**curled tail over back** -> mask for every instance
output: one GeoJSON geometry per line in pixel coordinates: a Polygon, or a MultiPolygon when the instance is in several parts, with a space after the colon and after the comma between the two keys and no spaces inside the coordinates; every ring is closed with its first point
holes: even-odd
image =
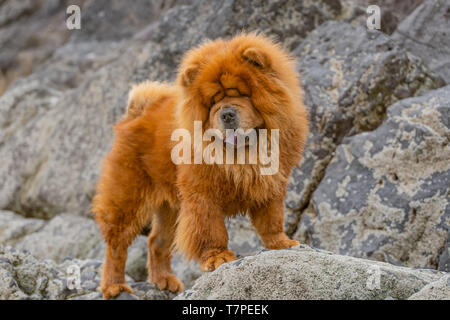
{"type": "Polygon", "coordinates": [[[175,86],[166,83],[150,81],[146,81],[132,86],[128,96],[128,102],[125,115],[125,118],[129,119],[133,119],[139,117],[144,113],[145,109],[162,101],[166,99],[172,99],[179,94],[175,86]]]}

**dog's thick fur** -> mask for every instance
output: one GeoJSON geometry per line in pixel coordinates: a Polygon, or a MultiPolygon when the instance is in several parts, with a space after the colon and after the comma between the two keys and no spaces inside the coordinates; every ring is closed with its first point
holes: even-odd
{"type": "Polygon", "coordinates": [[[176,292],[183,290],[183,285],[172,272],[170,264],[172,247],[182,251],[187,258],[199,260],[202,271],[212,271],[223,263],[237,259],[231,250],[227,249],[228,238],[224,218],[246,212],[267,248],[278,249],[294,246],[299,243],[288,238],[283,230],[285,192],[291,171],[300,160],[307,134],[307,115],[303,105],[299,80],[292,59],[277,44],[263,36],[255,34],[242,34],[228,41],[220,40],[206,43],[188,52],[180,65],[177,82],[173,85],[150,82],[142,83],[131,90],[126,115],[115,127],[116,138],[112,149],[105,159],[93,204],[93,211],[107,245],[101,288],[106,298],[114,297],[122,291],[132,292],[124,277],[127,249],[142,228],[151,220],[151,232],[148,238],[149,253],[148,258],[149,280],[160,288],[176,292]],[[177,143],[171,140],[171,133],[178,128],[186,128],[193,134],[194,119],[203,122],[203,130],[216,126],[210,113],[225,99],[234,99],[237,105],[246,98],[247,109],[239,109],[243,118],[247,116],[250,124],[263,121],[263,129],[279,129],[279,171],[273,175],[260,175],[259,164],[187,164],[175,165],[171,159],[171,149],[177,143]]]}

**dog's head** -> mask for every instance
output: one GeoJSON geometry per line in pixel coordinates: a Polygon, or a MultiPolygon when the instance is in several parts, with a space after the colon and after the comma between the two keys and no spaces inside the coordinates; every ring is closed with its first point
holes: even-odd
{"type": "MultiPolygon", "coordinates": [[[[211,128],[217,129],[224,133],[226,129],[280,129],[280,136],[283,136],[282,130],[295,127],[301,117],[306,124],[306,113],[303,107],[299,80],[291,58],[277,43],[262,35],[252,33],[239,35],[228,41],[220,40],[207,42],[189,51],[185,56],[180,66],[177,82],[183,89],[184,95],[184,101],[180,106],[179,112],[183,127],[192,129],[194,121],[202,121],[204,130],[211,128]]],[[[300,130],[308,130],[303,126],[300,130]]]]}

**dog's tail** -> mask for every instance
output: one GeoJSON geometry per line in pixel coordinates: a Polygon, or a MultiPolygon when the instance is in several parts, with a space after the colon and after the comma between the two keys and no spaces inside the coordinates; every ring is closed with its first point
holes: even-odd
{"type": "Polygon", "coordinates": [[[125,117],[131,119],[137,118],[143,114],[145,109],[161,101],[166,99],[173,98],[176,94],[176,88],[172,85],[166,83],[146,81],[136,85],[133,85],[129,93],[127,107],[125,117]]]}

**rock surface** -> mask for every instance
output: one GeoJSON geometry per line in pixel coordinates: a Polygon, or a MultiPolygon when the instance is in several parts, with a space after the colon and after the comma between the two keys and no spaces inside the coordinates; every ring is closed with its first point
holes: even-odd
{"type": "MultiPolygon", "coordinates": [[[[50,259],[58,263],[62,262],[67,257],[78,259],[95,258],[102,258],[104,248],[97,248],[103,242],[97,226],[93,220],[71,214],[64,213],[59,215],[47,222],[43,228],[36,232],[30,233],[23,237],[15,246],[16,249],[27,250],[39,259],[50,259]]],[[[21,218],[26,221],[30,219],[21,218]]]]}
{"type": "MultiPolygon", "coordinates": [[[[22,76],[26,76],[35,70],[37,66],[49,58],[55,50],[66,42],[69,34],[68,30],[64,28],[65,10],[68,1],[59,1],[27,0],[21,1],[7,0],[1,2],[0,9],[0,46],[2,49],[0,53],[0,95],[8,88],[15,79],[22,76]],[[38,30],[41,32],[29,32],[32,30],[38,30]]],[[[77,1],[70,1],[75,4],[77,1]]],[[[78,0],[78,5],[82,2],[78,0]]]]}
{"type": "Polygon", "coordinates": [[[438,280],[430,283],[424,287],[418,292],[409,297],[408,300],[450,300],[450,276],[447,275],[442,277],[438,280]]]}
{"type": "Polygon", "coordinates": [[[450,230],[450,85],[415,98],[404,99],[389,107],[386,121],[375,130],[344,139],[327,169],[324,177],[313,195],[309,206],[304,212],[296,238],[309,242],[313,246],[349,255],[374,259],[407,266],[437,268],[448,271],[448,265],[440,264],[440,258],[448,249],[447,236],[450,230]]]}
{"type": "Polygon", "coordinates": [[[393,38],[403,44],[406,49],[423,60],[429,67],[432,71],[441,76],[445,80],[447,84],[450,84],[450,2],[446,0],[427,0],[401,23],[393,35],[393,38]]]}
{"type": "MultiPolygon", "coordinates": [[[[409,0],[405,1],[391,0],[356,0],[355,2],[359,5],[365,14],[364,17],[363,26],[366,26],[366,22],[368,15],[365,10],[371,5],[375,5],[379,6],[381,15],[380,17],[381,31],[391,35],[395,30],[398,24],[406,18],[415,8],[421,4],[425,0],[409,0]]],[[[351,3],[352,1],[348,1],[351,3]]]]}
{"type": "Polygon", "coordinates": [[[214,272],[206,274],[197,281],[193,288],[176,297],[175,299],[229,299],[233,300],[248,299],[386,299],[406,299],[416,293],[427,285],[441,279],[446,278],[444,273],[428,270],[422,270],[398,267],[385,263],[337,255],[330,252],[312,249],[306,246],[301,246],[287,250],[266,251],[254,256],[250,256],[221,266],[214,272]]]}
{"type": "Polygon", "coordinates": [[[159,18],[161,14],[176,5],[189,4],[190,0],[155,0],[150,2],[145,0],[138,0],[127,2],[120,0],[26,0],[19,1],[13,0],[7,0],[0,3],[0,46],[2,50],[0,54],[0,96],[16,78],[26,76],[36,70],[42,64],[48,61],[56,50],[69,42],[83,43],[88,42],[98,42],[101,46],[104,42],[117,41],[129,38],[159,18]],[[66,10],[69,5],[78,5],[81,9],[81,30],[69,30],[66,26],[67,17],[66,10]],[[30,32],[30,30],[39,30],[39,32],[30,32]]]}
{"type": "MultiPolygon", "coordinates": [[[[317,186],[336,148],[346,136],[374,129],[383,121],[387,108],[393,103],[403,98],[419,94],[425,90],[443,85],[439,79],[435,79],[417,59],[401,48],[389,37],[379,31],[371,31],[359,26],[355,26],[345,23],[329,21],[314,30],[293,53],[300,56],[298,66],[305,92],[305,100],[309,113],[311,131],[301,164],[292,174],[286,201],[288,212],[302,211],[308,203],[312,192],[317,186]]],[[[287,222],[288,230],[295,229],[296,215],[292,213],[287,222]]]]}
{"type": "MultiPolygon", "coordinates": [[[[0,211],[0,244],[12,246],[19,250],[25,250],[38,259],[48,259],[60,263],[68,259],[91,260],[98,260],[103,261],[105,254],[105,245],[98,228],[93,220],[68,213],[60,214],[48,222],[38,219],[26,218],[8,211],[0,211]]],[[[128,250],[128,257],[126,267],[126,274],[136,281],[146,281],[148,277],[147,266],[147,236],[138,236],[128,250]]],[[[201,274],[198,264],[188,263],[177,253],[172,263],[175,273],[184,283],[188,289],[201,274]]]]}
{"type": "MultiPolygon", "coordinates": [[[[93,259],[88,260],[68,259],[64,260],[60,265],[50,260],[39,260],[28,253],[24,251],[19,251],[9,247],[4,247],[0,246],[0,300],[38,300],[87,299],[92,300],[103,299],[100,292],[96,291],[100,282],[102,261],[93,259]],[[75,280],[71,279],[79,279],[79,283],[75,280]]],[[[128,276],[127,281],[134,290],[133,295],[122,294],[116,299],[140,299],[147,300],[169,299],[175,296],[168,292],[159,290],[155,287],[147,283],[135,282],[128,276]]]]}
{"type": "MultiPolygon", "coordinates": [[[[266,251],[225,264],[215,271],[204,275],[196,282],[193,288],[179,295],[175,299],[400,299],[448,299],[448,274],[431,270],[424,270],[399,267],[384,263],[338,255],[325,251],[314,249],[303,245],[289,250],[266,251]]],[[[0,299],[29,299],[96,300],[103,299],[98,289],[102,262],[94,259],[83,260],[67,259],[59,264],[49,260],[39,260],[26,252],[16,250],[10,247],[0,247],[0,299]]],[[[133,294],[123,293],[115,299],[122,300],[173,299],[174,295],[168,292],[159,290],[145,282],[135,282],[128,276],[127,281],[133,289],[133,294]]]]}
{"type": "Polygon", "coordinates": [[[44,227],[45,223],[43,220],[30,218],[31,219],[25,219],[21,216],[9,211],[5,211],[1,210],[0,213],[0,243],[3,244],[15,245],[25,236],[32,233],[37,232],[44,227]]]}

